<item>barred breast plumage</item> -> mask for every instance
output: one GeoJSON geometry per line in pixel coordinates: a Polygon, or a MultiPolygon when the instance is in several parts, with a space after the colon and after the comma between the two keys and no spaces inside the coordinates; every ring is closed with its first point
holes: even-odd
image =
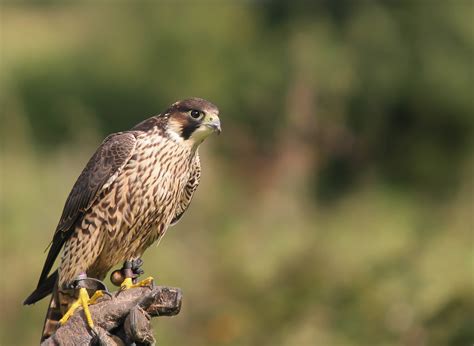
{"type": "Polygon", "coordinates": [[[103,279],[112,266],[128,259],[140,257],[146,248],[163,236],[174,217],[186,185],[192,177],[199,164],[199,154],[190,146],[184,146],[163,135],[163,131],[155,127],[150,133],[137,135],[134,154],[109,185],[101,192],[101,196],[84,217],[81,223],[76,226],[76,235],[65,246],[60,269],[60,285],[69,282],[77,276],[82,268],[88,268],[87,272],[88,276],[103,279]],[[96,254],[93,256],[80,255],[82,251],[96,254]],[[81,258],[91,263],[75,263],[81,258]],[[103,241],[104,236],[108,241],[103,241]],[[84,239],[90,236],[90,240],[84,239]]]}

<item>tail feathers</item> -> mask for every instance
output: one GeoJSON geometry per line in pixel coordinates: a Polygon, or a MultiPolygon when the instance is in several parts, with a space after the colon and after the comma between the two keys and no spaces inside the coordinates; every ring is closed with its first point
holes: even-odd
{"type": "Polygon", "coordinates": [[[50,303],[46,314],[41,338],[41,342],[48,338],[55,333],[59,325],[59,320],[61,319],[62,315],[60,307],[59,297],[59,293],[57,287],[57,281],[54,286],[50,303]]]}
{"type": "Polygon", "coordinates": [[[77,293],[73,290],[58,290],[58,281],[56,281],[52,291],[52,295],[49,307],[46,314],[41,340],[41,342],[48,338],[55,333],[59,325],[59,321],[74,302],[77,298],[77,293]]]}
{"type": "Polygon", "coordinates": [[[51,293],[52,293],[53,289],[58,278],[58,272],[57,270],[52,274],[45,280],[28,296],[23,303],[25,305],[30,305],[42,299],[51,293]]]}
{"type": "Polygon", "coordinates": [[[75,290],[58,290],[58,272],[57,270],[45,280],[39,284],[35,291],[31,293],[29,297],[24,300],[24,305],[30,305],[42,299],[51,293],[52,295],[48,309],[45,318],[41,340],[41,342],[53,335],[59,326],[59,321],[75,300],[77,299],[75,290]]]}
{"type": "Polygon", "coordinates": [[[23,303],[25,305],[29,305],[34,303],[42,299],[52,292],[52,295],[45,319],[42,333],[41,342],[42,342],[53,334],[56,330],[59,324],[59,320],[60,320],[62,316],[60,308],[58,286],[58,272],[57,270],[52,274],[44,281],[39,283],[36,289],[27,297],[23,303]]]}

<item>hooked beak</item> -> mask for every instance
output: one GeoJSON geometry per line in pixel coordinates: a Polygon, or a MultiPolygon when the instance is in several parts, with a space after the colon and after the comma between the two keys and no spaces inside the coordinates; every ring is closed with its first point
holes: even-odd
{"type": "Polygon", "coordinates": [[[206,124],[206,126],[213,130],[215,132],[219,135],[221,132],[221,126],[220,119],[217,117],[213,117],[211,121],[206,124]]]}

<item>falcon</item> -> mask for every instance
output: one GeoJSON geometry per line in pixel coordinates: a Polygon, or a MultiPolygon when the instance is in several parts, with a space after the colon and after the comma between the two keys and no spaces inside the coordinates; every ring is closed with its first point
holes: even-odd
{"type": "Polygon", "coordinates": [[[135,278],[144,271],[139,268],[142,262],[140,258],[148,247],[162,238],[170,226],[176,223],[187,209],[200,180],[201,170],[198,147],[210,134],[221,132],[218,107],[203,99],[191,98],[173,103],[167,110],[140,123],[130,130],[109,135],[103,142],[89,161],[74,185],[66,201],[62,214],[50,245],[49,251],[35,291],[23,302],[26,306],[52,294],[43,329],[42,341],[53,334],[60,324],[64,324],[77,307],[83,307],[88,325],[93,329],[94,325],[88,306],[102,296],[105,285],[101,282],[113,266],[123,263],[123,269],[110,278],[124,290],[153,283],[151,277],[139,282],[135,278]],[[55,261],[62,250],[61,260],[58,268],[50,274],[55,261]],[[93,297],[89,296],[89,291],[94,291],[93,297]]]}

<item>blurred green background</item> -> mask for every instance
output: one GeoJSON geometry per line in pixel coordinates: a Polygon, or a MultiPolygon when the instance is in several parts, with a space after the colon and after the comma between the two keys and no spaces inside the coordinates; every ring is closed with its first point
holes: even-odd
{"type": "Polygon", "coordinates": [[[69,191],[86,162],[106,134],[131,128],[134,124],[165,109],[173,101],[191,96],[205,97],[220,106],[223,135],[209,139],[202,147],[203,179],[191,207],[178,226],[171,229],[158,248],[152,246],[144,256],[146,272],[158,278],[160,284],[182,287],[185,301],[179,316],[154,320],[156,338],[161,345],[469,345],[474,341],[473,246],[474,103],[473,96],[474,1],[403,1],[324,1],[312,2],[191,1],[165,2],[100,1],[75,2],[37,1],[0,4],[1,14],[1,259],[2,267],[0,333],[1,345],[30,345],[37,344],[49,298],[29,308],[20,305],[35,285],[45,257],[43,251],[49,243],[69,191]]]}

